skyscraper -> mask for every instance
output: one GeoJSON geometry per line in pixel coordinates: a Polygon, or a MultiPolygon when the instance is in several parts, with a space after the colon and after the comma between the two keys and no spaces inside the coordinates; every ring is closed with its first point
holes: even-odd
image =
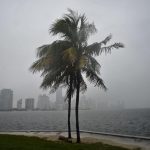
{"type": "Polygon", "coordinates": [[[0,110],[12,110],[13,102],[13,91],[10,89],[2,89],[0,92],[0,110]]]}
{"type": "Polygon", "coordinates": [[[58,88],[58,90],[56,92],[56,100],[55,104],[56,106],[56,110],[63,110],[64,104],[64,102],[62,94],[62,88],[58,88]]]}
{"type": "Polygon", "coordinates": [[[37,108],[40,110],[49,110],[50,108],[50,104],[49,97],[45,95],[39,95],[37,104],[37,108]]]}
{"type": "Polygon", "coordinates": [[[61,102],[63,97],[62,96],[62,88],[58,88],[58,90],[56,92],[56,100],[58,103],[61,102]]]}
{"type": "Polygon", "coordinates": [[[17,101],[17,109],[20,110],[22,109],[22,99],[21,99],[17,101]]]}
{"type": "Polygon", "coordinates": [[[25,109],[28,110],[33,110],[34,108],[34,99],[32,98],[29,98],[25,99],[25,109]]]}

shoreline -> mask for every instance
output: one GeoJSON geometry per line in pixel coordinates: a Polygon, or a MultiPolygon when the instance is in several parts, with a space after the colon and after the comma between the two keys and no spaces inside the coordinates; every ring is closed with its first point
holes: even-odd
{"type": "MultiPolygon", "coordinates": [[[[95,132],[85,131],[81,131],[81,141],[84,143],[95,143],[99,142],[110,145],[114,146],[118,146],[131,149],[136,148],[141,148],[141,150],[149,150],[150,148],[150,139],[145,140],[143,139],[135,139],[131,137],[130,138],[125,136],[125,137],[114,135],[116,136],[106,133],[108,134],[93,133],[95,132]]],[[[48,131],[44,132],[34,131],[35,132],[31,131],[16,131],[12,132],[0,132],[0,134],[18,135],[31,136],[38,137],[46,140],[55,141],[59,141],[59,136],[62,136],[67,137],[67,135],[68,135],[66,131],[48,131]]],[[[72,134],[73,141],[75,141],[76,135],[75,131],[74,133],[73,131],[72,134]]]]}

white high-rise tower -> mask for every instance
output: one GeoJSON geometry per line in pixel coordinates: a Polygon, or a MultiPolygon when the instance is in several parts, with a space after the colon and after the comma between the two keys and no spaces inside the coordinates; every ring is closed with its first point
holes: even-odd
{"type": "Polygon", "coordinates": [[[2,89],[0,93],[0,110],[12,110],[13,100],[13,91],[10,89],[2,89]]]}

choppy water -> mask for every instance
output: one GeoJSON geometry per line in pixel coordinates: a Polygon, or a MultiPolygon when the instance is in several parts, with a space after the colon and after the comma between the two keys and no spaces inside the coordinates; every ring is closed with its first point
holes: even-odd
{"type": "MultiPolygon", "coordinates": [[[[82,130],[86,130],[104,132],[115,133],[132,135],[149,136],[150,138],[150,109],[132,109],[134,110],[112,111],[107,112],[103,111],[93,111],[85,110],[80,111],[80,129],[82,130]]],[[[37,111],[29,112],[24,111],[16,112],[18,111],[14,111],[10,112],[0,112],[0,131],[15,130],[66,130],[67,128],[67,111],[37,111]]],[[[74,110],[72,113],[72,128],[75,129],[75,123],[74,110]]]]}

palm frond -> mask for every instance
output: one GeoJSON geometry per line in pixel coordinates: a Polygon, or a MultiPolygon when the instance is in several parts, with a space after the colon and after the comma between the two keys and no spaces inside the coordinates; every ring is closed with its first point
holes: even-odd
{"type": "Polygon", "coordinates": [[[76,69],[82,69],[86,64],[87,66],[88,60],[88,59],[86,55],[83,55],[78,58],[79,59],[78,62],[78,67],[77,65],[78,68],[76,69]]]}
{"type": "Polygon", "coordinates": [[[85,54],[92,55],[99,55],[99,52],[101,48],[101,45],[98,43],[96,42],[86,47],[85,48],[85,54]]]}
{"type": "Polygon", "coordinates": [[[34,73],[38,71],[43,71],[42,76],[48,71],[57,69],[60,65],[61,63],[62,65],[62,52],[71,46],[71,43],[67,41],[59,40],[58,40],[48,45],[44,45],[38,48],[37,51],[37,55],[39,58],[38,60],[34,62],[30,68],[30,72],[31,71],[34,73]]]}
{"type": "Polygon", "coordinates": [[[68,60],[72,65],[77,59],[77,52],[75,48],[73,47],[71,47],[63,51],[63,59],[66,60],[68,60]]]}
{"type": "Polygon", "coordinates": [[[87,85],[83,78],[82,74],[80,78],[81,79],[80,88],[80,92],[84,93],[85,92],[87,91],[87,85]]]}
{"type": "Polygon", "coordinates": [[[53,35],[57,35],[58,34],[63,38],[69,41],[72,41],[73,42],[77,40],[77,26],[80,18],[79,17],[77,13],[71,10],[69,10],[69,14],[65,14],[63,18],[61,19],[57,19],[52,25],[49,30],[49,33],[53,35]]]}
{"type": "Polygon", "coordinates": [[[38,48],[37,49],[37,56],[38,58],[42,57],[46,55],[50,52],[51,48],[51,44],[46,44],[48,45],[44,45],[38,48]]]}
{"type": "Polygon", "coordinates": [[[88,64],[92,69],[95,73],[100,74],[100,67],[101,67],[97,60],[93,57],[90,55],[87,56],[88,60],[88,64]]]}
{"type": "Polygon", "coordinates": [[[49,68],[47,67],[53,64],[53,58],[50,56],[46,56],[44,57],[43,57],[34,62],[30,68],[29,67],[30,71],[32,71],[34,73],[42,71],[46,69],[47,68],[49,68]]]}
{"type": "MultiPolygon", "coordinates": [[[[96,56],[104,52],[106,53],[110,53],[112,49],[115,49],[124,48],[124,45],[121,43],[115,43],[109,46],[101,47],[101,44],[103,43],[96,43],[98,42],[94,43],[90,45],[85,48],[85,53],[89,55],[96,55],[96,56]]],[[[106,40],[105,42],[107,43],[106,40]]]]}
{"type": "Polygon", "coordinates": [[[106,47],[101,47],[100,51],[100,55],[102,52],[109,53],[110,53],[112,49],[116,48],[114,49],[124,48],[124,45],[121,43],[115,43],[111,45],[106,47]]]}
{"type": "Polygon", "coordinates": [[[69,14],[65,14],[64,18],[66,18],[67,20],[67,18],[71,20],[74,24],[75,25],[77,26],[79,21],[80,17],[78,13],[79,12],[73,11],[73,10],[68,8],[67,11],[68,9],[69,14]]]}
{"type": "Polygon", "coordinates": [[[106,91],[107,89],[102,79],[94,72],[92,72],[94,71],[89,68],[85,68],[84,67],[83,72],[85,72],[86,76],[90,83],[96,84],[94,85],[97,86],[101,88],[106,91]]]}
{"type": "Polygon", "coordinates": [[[78,32],[78,36],[79,42],[82,42],[80,43],[84,42],[83,43],[86,42],[87,42],[88,37],[92,34],[96,33],[97,30],[94,24],[95,23],[88,23],[87,20],[86,16],[84,14],[80,16],[81,25],[80,26],[78,32]]]}
{"type": "Polygon", "coordinates": [[[100,45],[104,44],[105,45],[112,39],[112,35],[111,34],[104,39],[104,40],[99,43],[100,45]]]}

